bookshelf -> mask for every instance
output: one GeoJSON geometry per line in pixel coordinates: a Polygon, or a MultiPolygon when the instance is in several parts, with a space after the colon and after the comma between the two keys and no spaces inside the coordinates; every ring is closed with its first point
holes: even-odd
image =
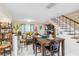
{"type": "Polygon", "coordinates": [[[3,41],[5,40],[8,41],[12,43],[12,23],[2,22],[0,22],[0,40],[4,40],[3,41]]]}

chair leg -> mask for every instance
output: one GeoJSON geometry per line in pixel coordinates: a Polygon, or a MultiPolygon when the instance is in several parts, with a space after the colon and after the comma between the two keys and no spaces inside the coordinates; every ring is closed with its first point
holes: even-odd
{"type": "Polygon", "coordinates": [[[44,56],[46,56],[46,52],[47,52],[45,48],[44,50],[44,56]]]}
{"type": "Polygon", "coordinates": [[[28,44],[27,40],[25,44],[27,48],[28,51],[28,44]]]}
{"type": "Polygon", "coordinates": [[[35,47],[33,43],[33,52],[35,49],[35,47]]]}
{"type": "Polygon", "coordinates": [[[58,51],[58,57],[60,55],[58,51]]]}
{"type": "Polygon", "coordinates": [[[12,56],[12,51],[10,49],[10,56],[12,56]]]}
{"type": "Polygon", "coordinates": [[[40,47],[40,51],[41,53],[41,49],[40,47]]]}
{"type": "Polygon", "coordinates": [[[33,52],[35,55],[35,45],[33,43],[33,52]]]}
{"type": "Polygon", "coordinates": [[[35,56],[37,56],[37,45],[34,47],[36,48],[35,51],[35,56]]]}
{"type": "Polygon", "coordinates": [[[5,55],[5,49],[4,51],[4,57],[5,55]]]}
{"type": "Polygon", "coordinates": [[[55,53],[51,52],[51,56],[54,56],[54,54],[55,53]]]}

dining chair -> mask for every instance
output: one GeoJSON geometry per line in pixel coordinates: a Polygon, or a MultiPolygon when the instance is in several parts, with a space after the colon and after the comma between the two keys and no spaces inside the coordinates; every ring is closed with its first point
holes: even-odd
{"type": "Polygon", "coordinates": [[[0,56],[3,55],[3,51],[4,53],[3,49],[0,49],[0,56]]]}
{"type": "Polygon", "coordinates": [[[33,37],[33,50],[36,57],[38,52],[39,54],[41,51],[41,46],[38,42],[36,37],[33,37]],[[40,50],[40,52],[36,51],[39,50],[40,50]]]}
{"type": "Polygon", "coordinates": [[[23,52],[23,49],[27,47],[26,44],[26,39],[24,37],[20,36],[18,42],[18,51],[23,52]]]}
{"type": "Polygon", "coordinates": [[[49,53],[50,51],[50,56],[55,56],[56,53],[59,57],[60,51],[59,53],[60,49],[60,42],[58,41],[53,42],[51,41],[48,46],[45,46],[45,55],[46,53],[46,49],[49,53]]]}
{"type": "Polygon", "coordinates": [[[10,45],[9,47],[5,48],[4,51],[4,56],[9,55],[11,56],[11,53],[12,49],[10,45]]]}

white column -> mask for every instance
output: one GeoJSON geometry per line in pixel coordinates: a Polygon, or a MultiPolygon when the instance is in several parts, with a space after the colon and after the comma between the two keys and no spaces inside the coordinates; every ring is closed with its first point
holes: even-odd
{"type": "Polygon", "coordinates": [[[19,36],[13,35],[13,55],[16,56],[17,56],[18,48],[18,37],[19,36]]]}

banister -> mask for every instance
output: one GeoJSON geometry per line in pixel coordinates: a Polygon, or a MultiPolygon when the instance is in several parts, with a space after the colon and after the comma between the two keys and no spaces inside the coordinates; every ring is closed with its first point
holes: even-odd
{"type": "Polygon", "coordinates": [[[64,17],[70,20],[71,21],[75,22],[75,23],[79,24],[79,22],[76,21],[66,16],[62,15],[64,17]]]}

